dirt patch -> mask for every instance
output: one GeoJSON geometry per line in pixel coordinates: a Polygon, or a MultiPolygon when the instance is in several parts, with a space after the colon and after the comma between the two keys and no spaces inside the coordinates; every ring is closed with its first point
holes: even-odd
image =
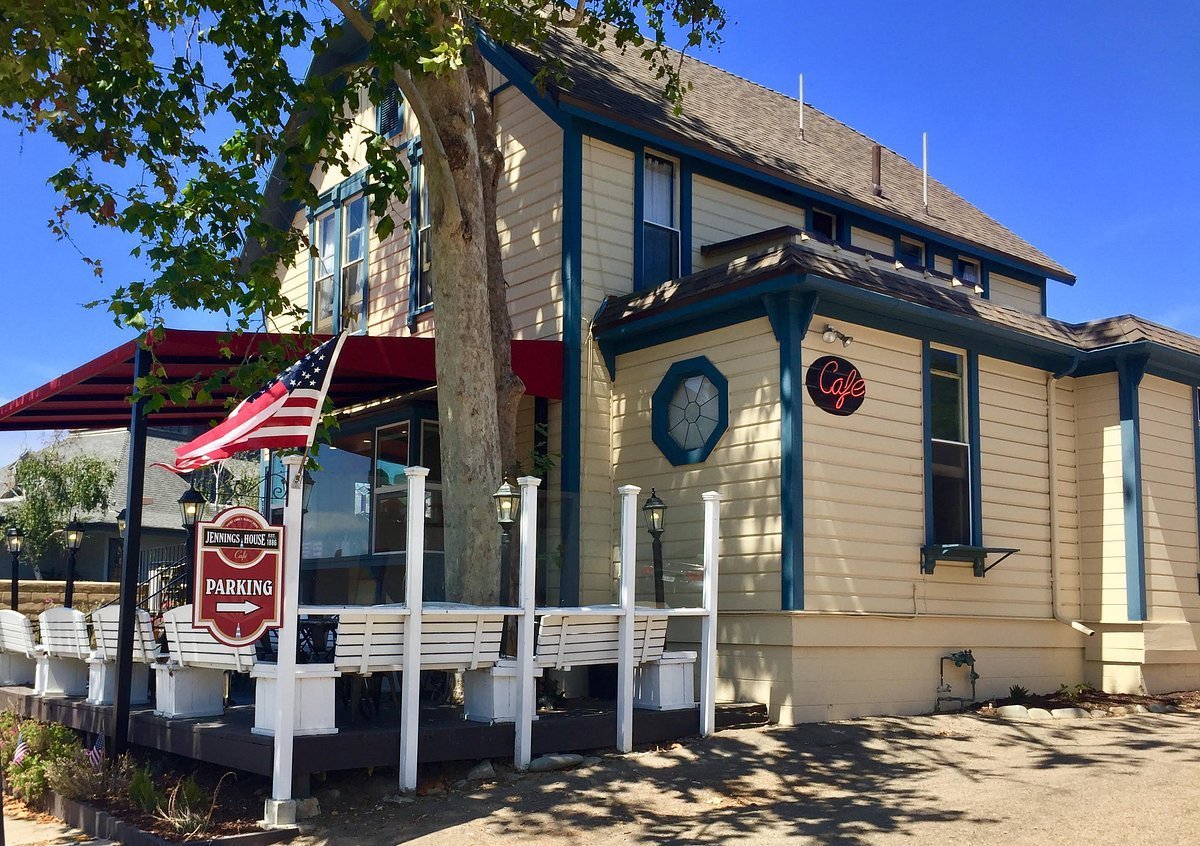
{"type": "Polygon", "coordinates": [[[1120,715],[1139,705],[1153,711],[1167,711],[1176,710],[1191,711],[1200,710],[1200,691],[1193,690],[1151,695],[1105,693],[1085,685],[1075,686],[1066,686],[1055,692],[1044,694],[1032,694],[995,699],[973,705],[966,709],[985,715],[994,715],[999,707],[1007,705],[1022,705],[1026,707],[1050,710],[1061,708],[1080,708],[1094,712],[1098,711],[1110,715],[1120,715]]]}

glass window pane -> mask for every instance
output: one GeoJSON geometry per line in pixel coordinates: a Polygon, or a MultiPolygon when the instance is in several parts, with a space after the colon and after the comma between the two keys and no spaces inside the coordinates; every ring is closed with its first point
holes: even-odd
{"type": "Polygon", "coordinates": [[[363,265],[361,261],[343,268],[341,300],[342,305],[340,327],[346,331],[354,332],[360,329],[363,316],[363,288],[362,271],[363,265]]]}
{"type": "Polygon", "coordinates": [[[313,486],[308,510],[304,518],[302,553],[304,560],[329,559],[368,554],[370,504],[363,501],[362,493],[369,481],[371,462],[371,434],[362,432],[335,437],[333,446],[321,447],[318,458],[320,468],[313,472],[313,486]]]}
{"type": "Polygon", "coordinates": [[[668,227],[674,227],[674,163],[649,155],[645,157],[644,180],[644,220],[668,227]]]}
{"type": "Polygon", "coordinates": [[[645,223],[644,228],[643,287],[652,287],[674,278],[678,275],[679,233],[671,229],[666,229],[651,223],[645,223]]]}
{"type": "Polygon", "coordinates": [[[943,375],[935,372],[930,376],[931,430],[932,437],[941,440],[961,442],[965,441],[963,419],[961,389],[961,380],[955,377],[943,375]]]}
{"type": "Polygon", "coordinates": [[[406,422],[398,425],[376,430],[376,451],[374,468],[372,473],[373,513],[373,553],[404,550],[406,546],[406,477],[404,472],[408,465],[409,447],[409,424],[406,422]]]}
{"type": "Polygon", "coordinates": [[[944,544],[967,544],[971,543],[970,518],[970,471],[967,445],[961,444],[951,444],[935,442],[932,446],[933,459],[932,478],[934,542],[944,544]]]}
{"type": "Polygon", "coordinates": [[[315,281],[314,288],[313,319],[315,331],[319,333],[331,333],[333,329],[333,277],[329,276],[315,281]]]}
{"type": "Polygon", "coordinates": [[[366,205],[365,197],[359,196],[346,204],[343,208],[345,236],[345,246],[342,259],[344,263],[357,261],[363,259],[365,243],[366,205]]]}
{"type": "Polygon", "coordinates": [[[836,219],[834,215],[825,212],[814,210],[812,214],[812,231],[816,234],[820,235],[830,240],[835,239],[836,219]]]}
{"type": "Polygon", "coordinates": [[[676,389],[668,405],[667,414],[668,434],[682,450],[700,449],[717,428],[719,417],[719,405],[716,388],[706,376],[696,375],[683,380],[676,389]]]}

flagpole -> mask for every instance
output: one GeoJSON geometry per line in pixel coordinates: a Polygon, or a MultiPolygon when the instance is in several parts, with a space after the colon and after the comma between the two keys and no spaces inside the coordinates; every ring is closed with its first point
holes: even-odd
{"type": "Polygon", "coordinates": [[[276,669],[276,710],[271,797],[265,801],[264,820],[268,826],[290,826],[296,823],[296,803],[292,795],[295,698],[295,677],[298,636],[298,603],[300,560],[300,533],[303,516],[302,477],[307,458],[307,453],[284,456],[281,462],[288,468],[287,496],[284,511],[284,581],[282,603],[282,624],[278,634],[278,649],[276,669]]]}

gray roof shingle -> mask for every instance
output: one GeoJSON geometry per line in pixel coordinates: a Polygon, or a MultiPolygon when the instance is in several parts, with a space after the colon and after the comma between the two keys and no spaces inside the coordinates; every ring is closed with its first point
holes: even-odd
{"type": "MultiPolygon", "coordinates": [[[[560,100],[573,101],[586,109],[631,122],[713,152],[726,159],[800,183],[878,213],[981,246],[1037,268],[1059,280],[1075,282],[1070,271],[934,179],[929,180],[929,211],[923,205],[921,168],[884,146],[881,164],[882,196],[874,194],[871,170],[873,140],[816,109],[805,104],[805,135],[799,138],[797,100],[686,55],[682,59],[681,74],[693,87],[685,99],[683,114],[677,116],[662,95],[662,84],[635,49],[623,51],[611,47],[597,53],[569,34],[559,33],[548,41],[544,50],[564,61],[571,80],[569,88],[558,93],[560,100]]],[[[516,55],[530,70],[539,66],[539,59],[528,51],[516,55]]]]}

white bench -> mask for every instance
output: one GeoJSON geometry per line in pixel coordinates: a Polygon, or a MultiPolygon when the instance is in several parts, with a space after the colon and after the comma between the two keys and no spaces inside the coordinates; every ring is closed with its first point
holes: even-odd
{"type": "Polygon", "coordinates": [[[225,672],[230,671],[241,673],[250,672],[256,663],[255,646],[231,647],[219,642],[205,629],[195,627],[192,623],[192,608],[190,604],[164,611],[162,619],[168,646],[168,662],[154,664],[156,697],[155,714],[169,718],[189,718],[221,715],[224,711],[225,687],[225,672]]]}
{"type": "Polygon", "coordinates": [[[92,648],[85,615],[77,609],[56,606],[39,614],[40,643],[38,647],[34,694],[42,696],[83,696],[87,694],[88,678],[87,660],[91,657],[92,648]]]}
{"type": "Polygon", "coordinates": [[[13,609],[0,610],[0,686],[12,686],[32,684],[35,680],[37,651],[31,621],[23,614],[13,609]]]}
{"type": "MultiPolygon", "coordinates": [[[[89,662],[88,703],[100,705],[109,705],[115,702],[120,610],[119,605],[113,604],[96,609],[91,615],[95,647],[89,662]]],[[[130,704],[141,705],[149,702],[149,666],[156,663],[159,657],[159,646],[154,634],[150,613],[137,607],[134,622],[130,704]]]]}

